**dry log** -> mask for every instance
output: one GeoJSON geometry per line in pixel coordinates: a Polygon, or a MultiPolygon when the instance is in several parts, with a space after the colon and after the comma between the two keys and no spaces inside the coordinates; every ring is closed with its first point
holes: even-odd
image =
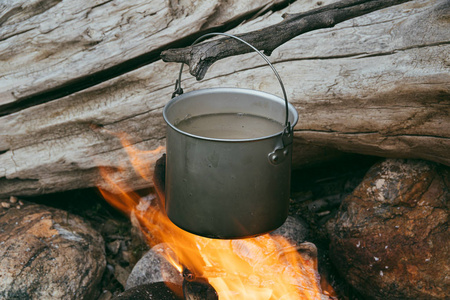
{"type": "MultiPolygon", "coordinates": [[[[301,34],[314,30],[331,27],[346,20],[350,19],[378,10],[394,5],[400,4],[412,0],[369,0],[365,1],[357,0],[344,0],[314,9],[305,13],[287,14],[283,15],[284,21],[258,30],[238,35],[237,36],[268,55],[272,53],[274,49],[301,34]]],[[[164,61],[185,63],[189,65],[191,74],[199,80],[203,79],[209,67],[217,61],[226,57],[247,53],[253,51],[248,46],[237,40],[232,38],[222,38],[222,39],[196,45],[180,49],[170,49],[162,52],[161,56],[164,61]]]]}
{"type": "MultiPolygon", "coordinates": [[[[205,32],[199,22],[207,23],[218,16],[211,11],[194,19],[178,17],[164,31],[142,34],[143,22],[132,25],[110,24],[106,32],[119,32],[118,45],[98,43],[96,47],[74,42],[76,53],[66,56],[74,48],[57,47],[59,34],[69,31],[74,22],[63,22],[47,33],[35,33],[33,51],[19,43],[27,49],[7,52],[8,47],[14,47],[16,39],[37,29],[27,30],[28,14],[16,18],[0,16],[3,25],[14,26],[27,32],[13,34],[0,42],[1,56],[16,53],[0,65],[1,103],[14,110],[0,116],[0,197],[7,195],[30,195],[99,185],[98,165],[109,168],[120,183],[127,181],[132,190],[149,185],[133,171],[123,147],[113,132],[127,131],[131,145],[142,150],[150,150],[164,144],[164,123],[160,112],[172,93],[179,66],[158,61],[136,69],[127,71],[109,80],[63,97],[54,90],[60,87],[74,90],[77,78],[96,81],[92,75],[117,65],[124,67],[132,58],[128,51],[142,54],[161,51],[168,44],[175,45],[186,34],[205,32]],[[159,36],[170,37],[149,49],[147,45],[153,34],[155,44],[159,36]],[[133,35],[135,29],[144,40],[122,38],[133,35]],[[51,56],[44,57],[49,48],[56,49],[51,56]],[[47,97],[30,96],[47,92],[47,97]],[[44,59],[34,63],[33,57],[44,59]],[[130,50],[120,50],[120,44],[130,50]],[[57,29],[58,35],[51,35],[57,29]],[[27,58],[26,64],[20,61],[27,58]]],[[[344,22],[330,29],[324,29],[296,37],[275,50],[270,57],[285,83],[289,99],[299,111],[300,119],[295,129],[294,168],[342,151],[389,157],[406,157],[427,159],[450,165],[449,86],[450,78],[448,55],[450,48],[448,26],[450,10],[448,1],[416,0],[392,7],[344,22]]],[[[258,56],[250,53],[221,60],[213,65],[204,80],[198,82],[188,74],[183,74],[185,91],[209,87],[234,86],[255,89],[279,94],[279,87],[270,70],[258,56]]],[[[298,1],[277,12],[265,14],[230,31],[237,34],[263,28],[280,22],[283,13],[300,13],[314,8],[317,4],[298,1]]],[[[101,10],[114,5],[114,0],[94,9],[104,22],[117,19],[115,14],[128,15],[126,10],[110,11],[109,19],[101,10]]],[[[52,16],[48,10],[34,17],[44,20],[52,16]]],[[[240,1],[222,1],[221,10],[228,3],[244,3],[240,1]]],[[[147,161],[158,158],[161,152],[146,157],[147,161]]],[[[69,37],[61,43],[71,44],[69,37]]],[[[323,4],[338,2],[329,0],[323,4]]],[[[91,19],[89,24],[98,24],[91,19]]]]}
{"type": "Polygon", "coordinates": [[[176,46],[186,38],[212,28],[220,29],[240,21],[267,6],[281,4],[288,1],[251,0],[231,1],[212,0],[192,1],[139,0],[121,1],[101,0],[76,2],[56,0],[9,0],[0,4],[0,63],[0,115],[11,113],[20,109],[58,98],[117,76],[157,60],[162,49],[176,46]]]}

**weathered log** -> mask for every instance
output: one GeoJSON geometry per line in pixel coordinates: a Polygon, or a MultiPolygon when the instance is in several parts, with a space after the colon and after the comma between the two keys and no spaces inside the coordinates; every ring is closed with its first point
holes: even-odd
{"type": "Polygon", "coordinates": [[[54,0],[10,0],[0,4],[0,61],[5,62],[0,65],[0,116],[34,105],[58,98],[115,77],[159,59],[161,50],[176,46],[185,39],[202,31],[216,28],[220,30],[244,19],[270,4],[274,5],[288,2],[284,0],[229,1],[213,0],[191,1],[140,0],[122,1],[101,0],[77,2],[54,0]]]}
{"type": "MultiPolygon", "coordinates": [[[[416,0],[341,23],[333,28],[305,34],[291,40],[274,51],[270,57],[286,85],[289,99],[299,111],[300,119],[295,129],[294,168],[343,151],[389,157],[422,158],[450,165],[449,86],[450,79],[448,60],[449,46],[448,18],[450,10],[448,1],[416,0]]],[[[61,44],[47,60],[33,64],[28,60],[29,69],[19,61],[26,57],[27,48],[8,63],[1,63],[0,70],[7,70],[1,81],[1,101],[15,110],[0,117],[0,195],[28,195],[99,185],[98,165],[109,168],[121,183],[127,181],[131,190],[149,185],[133,171],[125,150],[113,132],[128,132],[131,145],[142,150],[150,150],[164,144],[165,128],[161,113],[172,92],[179,65],[157,61],[86,89],[58,98],[53,93],[57,87],[75,88],[70,84],[80,78],[95,80],[90,74],[118,65],[123,66],[132,60],[126,49],[123,56],[101,54],[120,50],[100,41],[95,48],[77,43],[77,55],[67,57],[68,50],[61,44]],[[29,96],[48,91],[48,97],[29,96]],[[97,53],[88,59],[90,50],[97,53]],[[17,98],[11,96],[11,91],[16,91],[17,98]]],[[[186,91],[209,87],[228,86],[244,87],[279,94],[279,86],[270,70],[257,55],[246,54],[218,61],[211,67],[205,80],[198,82],[188,74],[184,74],[183,86],[186,91]]],[[[186,34],[205,32],[197,22],[204,18],[215,19],[213,11],[194,20],[180,17],[174,29],[183,28],[178,35],[172,31],[155,33],[155,42],[158,35],[171,36],[168,40],[149,49],[146,45],[152,35],[146,32],[146,41],[129,38],[131,46],[122,37],[128,34],[120,31],[119,41],[141,54],[163,50],[166,44],[174,45],[186,34]]],[[[298,1],[280,11],[263,15],[228,32],[238,34],[279,23],[284,13],[299,13],[313,8],[317,4],[298,1]]],[[[49,47],[45,41],[58,45],[58,35],[50,36],[51,32],[36,35],[34,57],[44,57],[49,47]]],[[[15,46],[15,39],[24,34],[32,33],[35,29],[0,40],[1,56],[14,53],[3,50],[15,46]]],[[[54,30],[65,33],[74,24],[62,22],[54,30]]],[[[127,27],[131,37],[134,29],[141,33],[142,22],[127,27]]],[[[101,16],[101,10],[115,3],[111,1],[94,9],[101,16]]],[[[25,30],[28,17],[22,16],[23,25],[8,24],[25,30]]],[[[127,13],[118,9],[110,12],[110,18],[127,13]]],[[[146,158],[149,163],[161,155],[162,150],[146,158]]],[[[53,16],[46,11],[38,16],[43,20],[53,16]]],[[[118,30],[113,23],[106,32],[118,30]]]]}
{"type": "MultiPolygon", "coordinates": [[[[299,35],[314,30],[332,27],[341,22],[378,10],[394,5],[400,4],[412,0],[369,0],[365,1],[357,0],[345,0],[317,8],[306,13],[288,14],[283,15],[284,21],[258,30],[238,35],[236,36],[244,40],[268,55],[270,55],[276,48],[299,35]]],[[[162,52],[161,56],[164,61],[185,63],[189,65],[191,74],[199,80],[203,79],[206,74],[208,68],[217,61],[226,57],[247,53],[253,50],[238,40],[231,38],[221,38],[223,39],[208,42],[180,49],[170,49],[162,52]]]]}

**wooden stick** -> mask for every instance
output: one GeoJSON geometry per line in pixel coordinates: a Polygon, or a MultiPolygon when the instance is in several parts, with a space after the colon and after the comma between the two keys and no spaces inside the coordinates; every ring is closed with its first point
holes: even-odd
{"type": "MultiPolygon", "coordinates": [[[[385,8],[407,2],[412,0],[345,0],[332,4],[303,13],[283,15],[284,20],[279,23],[259,30],[237,35],[235,35],[253,45],[258,49],[264,51],[265,55],[270,55],[274,49],[299,35],[313,30],[332,27],[337,24],[350,19],[385,8]]],[[[216,40],[210,41],[192,46],[176,49],[171,49],[161,52],[161,58],[166,62],[181,62],[189,65],[191,74],[198,80],[203,79],[209,67],[215,62],[226,57],[243,54],[253,51],[250,47],[238,41],[231,38],[223,38],[216,40]]]]}

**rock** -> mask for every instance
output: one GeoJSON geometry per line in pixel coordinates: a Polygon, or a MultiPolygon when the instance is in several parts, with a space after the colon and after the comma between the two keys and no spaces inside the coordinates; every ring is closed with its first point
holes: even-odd
{"type": "Polygon", "coordinates": [[[269,234],[274,235],[280,235],[284,237],[291,243],[298,246],[304,242],[308,234],[308,230],[306,224],[298,219],[291,216],[288,217],[283,225],[274,231],[269,234]]]}
{"type": "Polygon", "coordinates": [[[114,255],[118,254],[119,250],[121,246],[121,244],[119,240],[114,240],[116,241],[111,242],[106,245],[107,249],[114,255]]]}
{"type": "Polygon", "coordinates": [[[184,285],[183,286],[183,293],[184,299],[189,300],[219,300],[218,295],[213,287],[208,282],[204,281],[185,281],[184,285]]]}
{"type": "Polygon", "coordinates": [[[171,252],[170,248],[166,244],[162,243],[157,245],[152,248],[137,262],[128,278],[125,289],[127,290],[133,287],[140,285],[158,282],[169,282],[177,286],[182,286],[183,278],[179,271],[169,263],[162,255],[163,251],[167,251],[171,252]]]}
{"type": "Polygon", "coordinates": [[[111,292],[107,290],[106,290],[104,291],[103,291],[99,298],[96,300],[110,300],[112,297],[113,296],[111,292]]]}
{"type": "Polygon", "coordinates": [[[373,166],[368,172],[360,185],[343,202],[335,219],[327,224],[331,240],[330,249],[331,258],[336,267],[357,290],[368,299],[446,299],[450,293],[450,249],[449,245],[450,233],[448,229],[450,191],[450,169],[438,164],[415,160],[388,159],[373,166]]]}
{"type": "Polygon", "coordinates": [[[12,196],[10,198],[10,203],[14,204],[17,203],[18,199],[16,198],[18,197],[12,196]]]}
{"type": "Polygon", "coordinates": [[[163,282],[157,282],[149,284],[139,285],[129,289],[115,297],[111,300],[145,300],[143,299],[150,300],[177,300],[182,298],[176,296],[176,294],[169,289],[163,282]]]}
{"type": "Polygon", "coordinates": [[[21,206],[25,204],[24,203],[21,199],[20,202],[17,197],[13,196],[10,196],[9,201],[8,203],[6,200],[1,202],[0,204],[0,208],[7,209],[12,208],[10,207],[14,207],[17,209],[21,209],[21,206]]]}
{"type": "Polygon", "coordinates": [[[20,210],[13,208],[0,211],[0,299],[95,299],[99,292],[97,286],[101,279],[106,263],[104,245],[102,237],[78,216],[71,215],[64,211],[36,204],[25,203],[20,210]]]}
{"type": "Polygon", "coordinates": [[[124,268],[119,265],[116,265],[114,269],[114,276],[119,283],[124,287],[126,286],[127,280],[129,276],[130,272],[128,271],[124,268]]]}
{"type": "Polygon", "coordinates": [[[117,220],[108,219],[103,225],[100,230],[101,230],[102,233],[107,236],[113,235],[117,235],[117,232],[120,231],[120,222],[116,221],[117,220]]]}
{"type": "MultiPolygon", "coordinates": [[[[134,267],[127,281],[126,289],[129,289],[135,286],[145,284],[157,282],[161,281],[170,282],[181,287],[183,280],[183,276],[160,254],[164,251],[172,251],[164,244],[159,244],[154,247],[141,258],[134,267]]],[[[298,246],[303,243],[308,232],[304,223],[293,217],[289,216],[284,224],[279,228],[271,233],[273,235],[280,235],[286,238],[294,245],[298,246]]]]}

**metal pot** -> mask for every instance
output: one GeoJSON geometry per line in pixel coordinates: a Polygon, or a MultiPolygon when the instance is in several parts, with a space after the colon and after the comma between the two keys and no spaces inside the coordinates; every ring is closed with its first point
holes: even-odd
{"type": "MultiPolygon", "coordinates": [[[[264,55],[251,45],[236,37],[221,33],[212,33],[203,36],[193,43],[210,35],[225,35],[237,39],[251,47],[261,55],[273,70],[281,85],[285,99],[260,91],[236,88],[213,88],[194,91],[178,95],[168,102],[163,111],[164,118],[167,123],[166,158],[166,198],[165,209],[170,220],[179,227],[194,234],[212,238],[245,238],[269,232],[281,226],[287,217],[289,203],[292,142],[293,138],[292,129],[298,119],[298,115],[294,107],[288,103],[283,84],[277,72],[264,55]],[[203,137],[179,129],[176,124],[187,117],[201,116],[216,113],[241,113],[265,117],[284,124],[284,128],[275,134],[254,138],[230,139],[203,137]]],[[[176,84],[176,90],[180,91],[181,71],[179,79],[176,84]]]]}

